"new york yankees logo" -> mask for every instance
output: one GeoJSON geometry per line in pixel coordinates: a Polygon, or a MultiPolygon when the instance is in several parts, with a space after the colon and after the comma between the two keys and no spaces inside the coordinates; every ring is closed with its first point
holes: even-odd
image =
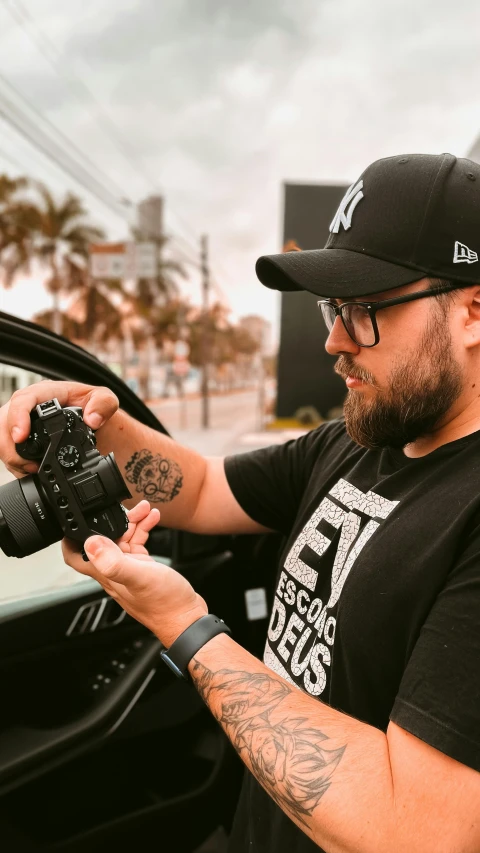
{"type": "Polygon", "coordinates": [[[341,202],[336,214],[330,226],[330,233],[338,233],[341,225],[347,230],[351,227],[352,221],[352,216],[355,209],[364,196],[362,191],[363,187],[363,179],[357,183],[352,185],[347,191],[341,202]]]}

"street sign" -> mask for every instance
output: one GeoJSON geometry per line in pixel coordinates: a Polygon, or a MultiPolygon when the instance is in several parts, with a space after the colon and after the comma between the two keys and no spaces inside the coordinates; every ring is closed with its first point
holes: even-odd
{"type": "Polygon", "coordinates": [[[155,243],[144,242],[135,244],[136,278],[154,278],[157,274],[157,248],[155,243]]]}
{"type": "Polygon", "coordinates": [[[123,278],[125,265],[125,243],[103,243],[89,245],[90,267],[91,275],[95,278],[123,278]]]}
{"type": "Polygon", "coordinates": [[[157,274],[157,248],[155,243],[136,243],[130,241],[122,243],[109,243],[91,244],[89,248],[90,262],[90,270],[92,277],[108,279],[125,279],[154,278],[157,274]]]}

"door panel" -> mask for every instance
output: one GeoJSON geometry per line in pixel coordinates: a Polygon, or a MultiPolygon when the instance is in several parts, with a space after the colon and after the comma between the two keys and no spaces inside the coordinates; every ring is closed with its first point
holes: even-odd
{"type": "MultiPolygon", "coordinates": [[[[29,557],[17,560],[0,555],[0,677],[3,690],[0,705],[0,835],[2,851],[74,853],[151,845],[152,833],[168,849],[190,853],[220,824],[230,827],[243,769],[232,747],[191,686],[177,680],[159,660],[159,641],[138,623],[121,612],[96,583],[74,574],[53,551],[43,550],[39,563],[29,557]]],[[[185,574],[213,611],[228,623],[237,642],[260,656],[266,636],[267,618],[247,620],[245,591],[265,587],[269,603],[272,595],[275,560],[282,540],[275,536],[200,536],[156,527],[148,541],[150,553],[185,574]]],[[[0,362],[49,377],[109,386],[119,397],[121,407],[136,419],[161,432],[167,433],[155,416],[118,377],[82,349],[30,323],[0,313],[0,362]]]]}

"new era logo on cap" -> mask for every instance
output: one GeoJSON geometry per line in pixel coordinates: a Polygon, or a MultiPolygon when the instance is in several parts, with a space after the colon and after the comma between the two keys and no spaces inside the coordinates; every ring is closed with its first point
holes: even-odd
{"type": "Polygon", "coordinates": [[[454,252],[453,263],[460,263],[464,262],[469,264],[473,263],[478,262],[478,253],[470,249],[465,245],[457,241],[455,243],[454,252]]]}

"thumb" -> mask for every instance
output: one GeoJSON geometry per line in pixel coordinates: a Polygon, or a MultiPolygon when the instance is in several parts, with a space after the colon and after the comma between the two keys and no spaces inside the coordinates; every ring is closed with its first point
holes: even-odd
{"type": "Polygon", "coordinates": [[[116,543],[104,536],[95,535],[87,539],[84,544],[85,551],[90,561],[101,575],[109,579],[120,583],[124,583],[125,569],[124,563],[125,563],[124,555],[116,543]]]}

